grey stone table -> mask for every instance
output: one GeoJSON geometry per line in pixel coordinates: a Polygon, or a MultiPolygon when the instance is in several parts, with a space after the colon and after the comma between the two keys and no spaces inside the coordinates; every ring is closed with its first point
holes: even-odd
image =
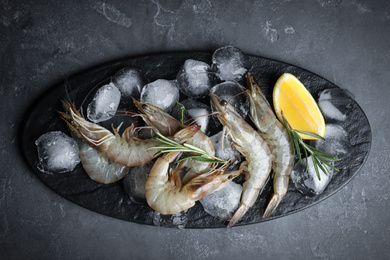
{"type": "Polygon", "coordinates": [[[0,255],[2,259],[267,259],[385,259],[390,255],[389,162],[390,156],[389,89],[390,75],[390,4],[385,1],[344,1],[340,0],[282,1],[164,1],[160,0],[124,1],[2,1],[0,3],[1,102],[0,175],[0,255]],[[222,229],[180,230],[141,225],[107,217],[80,207],[59,196],[40,181],[23,160],[18,144],[19,132],[24,114],[31,103],[55,84],[78,72],[103,63],[126,57],[173,51],[211,51],[228,44],[235,45],[247,53],[287,62],[309,70],[352,92],[369,119],[372,129],[373,144],[368,159],[356,177],[344,188],[328,199],[306,210],[278,219],[254,225],[222,229]]]}

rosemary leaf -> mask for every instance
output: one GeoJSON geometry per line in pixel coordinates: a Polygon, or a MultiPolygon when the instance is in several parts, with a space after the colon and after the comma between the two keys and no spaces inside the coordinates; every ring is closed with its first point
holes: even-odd
{"type": "Polygon", "coordinates": [[[197,147],[193,145],[184,143],[183,145],[175,141],[164,136],[158,132],[155,133],[159,136],[151,139],[162,143],[161,145],[154,146],[147,149],[158,149],[160,150],[153,155],[157,156],[166,153],[179,152],[192,154],[184,158],[177,161],[178,162],[188,159],[193,159],[199,161],[213,163],[229,163],[226,161],[221,159],[214,156],[210,154],[204,150],[197,147]]]}
{"type": "MultiPolygon", "coordinates": [[[[301,153],[301,148],[303,149],[305,156],[306,160],[311,156],[314,168],[317,176],[319,180],[321,180],[320,173],[320,169],[327,177],[330,173],[330,168],[338,172],[339,170],[326,160],[339,161],[339,159],[304,142],[302,138],[299,133],[308,135],[318,139],[325,140],[324,138],[314,133],[309,132],[305,131],[292,129],[292,128],[284,116],[282,111],[282,117],[284,125],[287,131],[293,147],[294,153],[298,156],[299,162],[303,164],[303,161],[301,153]]],[[[306,162],[305,173],[308,169],[308,162],[306,162]]]]}
{"type": "Polygon", "coordinates": [[[311,136],[315,138],[322,139],[320,140],[325,140],[324,138],[314,133],[306,131],[300,130],[294,130],[295,132],[311,136]]]}

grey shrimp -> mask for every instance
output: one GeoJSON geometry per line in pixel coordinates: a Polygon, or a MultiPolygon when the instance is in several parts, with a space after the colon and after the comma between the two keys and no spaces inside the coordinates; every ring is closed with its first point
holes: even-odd
{"type": "Polygon", "coordinates": [[[241,171],[235,171],[224,173],[224,169],[212,169],[191,179],[188,183],[182,183],[179,172],[178,170],[170,171],[169,165],[179,156],[180,152],[176,152],[161,156],[160,156],[154,164],[150,172],[145,185],[145,195],[149,206],[156,211],[162,214],[175,214],[185,210],[194,206],[197,201],[209,194],[223,188],[232,180],[236,177],[241,174],[241,171]]]}
{"type": "Polygon", "coordinates": [[[261,135],[268,144],[273,157],[272,167],[273,171],[273,185],[274,193],[264,212],[263,217],[265,218],[270,216],[277,207],[287,192],[290,174],[292,170],[294,159],[294,154],[292,145],[287,131],[280,121],[277,118],[262,91],[256,83],[251,75],[248,72],[247,80],[250,104],[250,110],[249,115],[252,121],[259,131],[261,135]]]}
{"type": "Polygon", "coordinates": [[[240,206],[234,214],[229,223],[228,226],[232,226],[253,206],[257,199],[261,190],[269,176],[271,170],[272,160],[271,154],[267,144],[264,140],[245,120],[241,118],[231,105],[224,100],[222,100],[214,94],[210,92],[211,98],[211,102],[215,109],[216,109],[218,118],[230,136],[233,141],[233,146],[245,157],[246,161],[241,166],[245,173],[245,181],[243,185],[243,192],[241,198],[240,206]]]}
{"type": "MultiPolygon", "coordinates": [[[[162,134],[167,136],[171,136],[177,132],[182,125],[179,121],[167,113],[163,110],[157,107],[146,102],[140,101],[133,99],[135,104],[143,114],[141,116],[147,124],[153,127],[158,130],[162,134]]],[[[191,160],[186,160],[181,164],[182,168],[186,168],[189,169],[185,174],[182,181],[183,183],[187,183],[191,179],[200,174],[210,171],[213,167],[212,163],[204,162],[199,161],[190,159],[191,160]]],[[[186,143],[193,145],[205,151],[209,154],[213,156],[215,155],[215,150],[213,145],[209,137],[201,131],[199,130],[195,135],[187,140],[186,143]]]]}
{"type": "Polygon", "coordinates": [[[113,128],[114,134],[113,134],[108,130],[101,126],[90,122],[85,119],[76,108],[74,104],[66,102],[63,105],[65,112],[59,112],[62,118],[67,124],[71,131],[79,138],[95,149],[99,151],[102,155],[115,162],[127,166],[138,166],[150,161],[155,157],[154,154],[158,151],[155,149],[148,149],[151,147],[156,146],[160,143],[151,139],[143,140],[133,137],[134,128],[132,126],[128,128],[123,132],[122,137],[119,135],[115,128],[113,128]]]}
{"type": "Polygon", "coordinates": [[[89,177],[93,180],[103,184],[108,184],[116,182],[125,177],[126,174],[128,173],[129,167],[116,163],[102,155],[101,153],[83,141],[79,141],[79,154],[82,165],[89,177]]]}

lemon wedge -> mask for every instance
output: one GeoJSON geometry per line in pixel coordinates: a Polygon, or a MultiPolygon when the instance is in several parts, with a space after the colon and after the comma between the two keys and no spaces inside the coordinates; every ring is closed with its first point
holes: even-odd
{"type": "MultiPolygon", "coordinates": [[[[283,111],[284,116],[293,129],[311,132],[323,137],[325,133],[325,122],[322,114],[316,102],[312,96],[302,83],[293,75],[285,72],[276,82],[273,92],[273,100],[275,112],[279,120],[283,123],[282,112],[283,111]]],[[[299,133],[303,139],[317,139],[311,136],[299,133]]]]}

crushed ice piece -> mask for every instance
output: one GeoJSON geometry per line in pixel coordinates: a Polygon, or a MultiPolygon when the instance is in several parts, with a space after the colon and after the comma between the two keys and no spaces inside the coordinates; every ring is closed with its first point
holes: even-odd
{"type": "Polygon", "coordinates": [[[185,228],[186,225],[188,221],[187,210],[171,215],[163,215],[155,211],[154,210],[153,219],[153,224],[156,226],[170,227],[174,227],[182,229],[185,228]]]}
{"type": "Polygon", "coordinates": [[[142,88],[141,95],[141,100],[147,102],[160,108],[168,112],[175,106],[176,102],[175,100],[179,100],[179,91],[176,80],[171,80],[159,79],[155,81],[150,83],[149,83],[142,88]]]}
{"type": "Polygon", "coordinates": [[[206,212],[214,217],[218,218],[222,220],[226,220],[231,219],[232,215],[239,205],[242,192],[242,186],[232,181],[225,187],[219,191],[214,192],[201,199],[200,202],[206,212]]]}
{"type": "Polygon", "coordinates": [[[140,166],[131,167],[128,173],[125,177],[123,181],[125,191],[133,202],[140,203],[144,203],[146,199],[145,194],[145,184],[150,171],[155,162],[151,161],[149,162],[144,164],[140,166]]]}
{"type": "Polygon", "coordinates": [[[111,82],[118,88],[122,95],[122,99],[128,102],[133,98],[139,99],[141,91],[144,85],[150,82],[149,81],[146,76],[142,73],[140,69],[133,67],[125,67],[121,69],[112,77],[111,82]]]}
{"type": "Polygon", "coordinates": [[[318,105],[325,119],[331,119],[340,121],[344,121],[352,110],[354,101],[354,97],[352,93],[345,89],[335,88],[326,89],[319,93],[318,105]]]}
{"type": "MultiPolygon", "coordinates": [[[[232,81],[227,81],[216,85],[210,90],[220,98],[229,102],[229,104],[233,106],[238,113],[239,113],[241,117],[245,119],[248,113],[249,109],[249,99],[247,94],[245,93],[246,89],[236,82],[232,81]]],[[[213,111],[215,110],[214,109],[211,105],[213,111]]]]}
{"type": "Polygon", "coordinates": [[[119,105],[121,97],[121,93],[118,89],[114,84],[110,83],[103,86],[98,89],[92,101],[88,104],[87,111],[87,115],[88,119],[95,123],[101,122],[112,118],[115,114],[119,105]]]}
{"type": "Polygon", "coordinates": [[[307,158],[303,158],[303,164],[299,163],[299,162],[294,165],[291,173],[290,177],[296,188],[303,194],[308,196],[312,196],[321,194],[325,189],[329,183],[335,170],[328,168],[330,173],[328,176],[323,172],[319,169],[320,176],[320,180],[318,179],[317,174],[310,155],[308,158],[308,169],[306,173],[305,170],[307,158]]]}
{"type": "Polygon", "coordinates": [[[326,124],[325,131],[324,140],[313,140],[310,142],[314,147],[331,155],[339,159],[343,159],[346,155],[347,156],[351,149],[351,145],[349,139],[349,135],[345,129],[341,126],[336,124],[326,124]]]}
{"type": "Polygon", "coordinates": [[[231,142],[225,136],[223,140],[223,149],[222,146],[222,131],[221,131],[210,137],[210,139],[214,147],[215,151],[215,156],[221,159],[228,161],[234,160],[237,156],[241,155],[240,154],[236,149],[231,146],[231,142]]]}
{"type": "Polygon", "coordinates": [[[36,140],[35,144],[37,147],[38,153],[38,157],[39,161],[37,166],[40,171],[50,173],[60,173],[71,172],[76,166],[80,161],[78,150],[78,146],[77,141],[60,131],[51,131],[53,132],[48,132],[42,135],[36,140]]]}
{"type": "Polygon", "coordinates": [[[177,76],[177,80],[179,88],[184,94],[190,97],[197,98],[204,97],[208,95],[211,87],[211,83],[209,75],[210,67],[207,63],[191,59],[189,59],[184,62],[183,68],[179,72],[177,76]]]}
{"type": "Polygon", "coordinates": [[[212,69],[216,74],[221,80],[229,81],[228,80],[240,81],[247,70],[246,67],[246,55],[238,48],[231,46],[225,46],[227,47],[222,47],[218,49],[213,53],[212,58],[212,69]]]}
{"type": "Polygon", "coordinates": [[[318,104],[321,111],[324,116],[324,117],[337,120],[340,121],[344,121],[347,117],[347,115],[343,113],[333,105],[331,101],[327,100],[323,100],[325,101],[320,101],[318,104]]]}
{"type": "Polygon", "coordinates": [[[196,124],[201,126],[200,130],[204,133],[207,133],[209,126],[209,122],[210,120],[208,115],[212,112],[210,106],[198,101],[191,98],[179,102],[181,103],[179,104],[177,103],[174,108],[173,108],[171,113],[173,117],[174,117],[178,120],[182,120],[182,106],[184,106],[186,112],[183,116],[183,120],[186,121],[193,118],[196,124]]]}

